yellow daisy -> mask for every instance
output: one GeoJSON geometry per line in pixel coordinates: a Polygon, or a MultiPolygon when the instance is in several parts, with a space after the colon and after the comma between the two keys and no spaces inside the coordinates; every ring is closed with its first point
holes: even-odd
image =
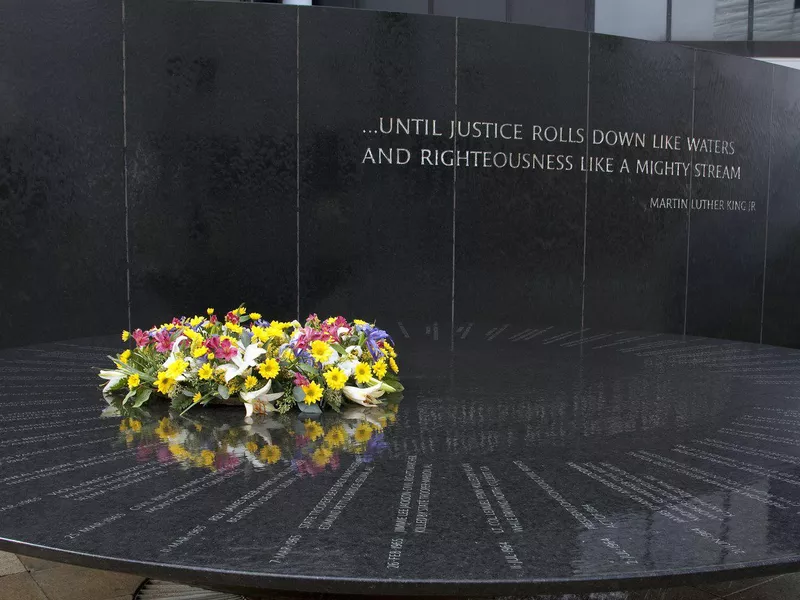
{"type": "Polygon", "coordinates": [[[260,313],[256,312],[250,312],[248,316],[253,321],[261,319],[262,315],[260,313]]]}
{"type": "Polygon", "coordinates": [[[371,437],[373,432],[373,428],[366,422],[361,422],[356,428],[354,434],[354,438],[356,442],[362,443],[368,441],[371,437]]]}
{"type": "Polygon", "coordinates": [[[323,363],[330,357],[332,350],[328,343],[318,340],[316,340],[311,343],[310,352],[315,361],[323,363]]]}
{"type": "Polygon", "coordinates": [[[165,440],[177,434],[178,432],[168,417],[163,417],[159,422],[159,424],[154,431],[160,439],[165,440]]]}
{"type": "Polygon", "coordinates": [[[321,399],[323,390],[319,384],[315,382],[312,382],[308,384],[310,385],[302,386],[302,389],[305,394],[304,403],[309,405],[317,402],[321,399]]]}
{"type": "Polygon", "coordinates": [[[181,359],[177,359],[169,365],[165,371],[166,375],[171,379],[175,379],[179,376],[183,374],[185,370],[189,367],[189,363],[186,361],[181,359]]]}
{"type": "Polygon", "coordinates": [[[249,452],[254,453],[258,450],[258,446],[256,442],[252,441],[248,441],[245,447],[249,452]]]}
{"type": "Polygon", "coordinates": [[[347,438],[346,433],[344,429],[340,424],[331,428],[327,433],[325,437],[326,443],[335,448],[336,447],[343,445],[347,438]]]}
{"type": "Polygon", "coordinates": [[[131,354],[131,350],[127,349],[119,355],[119,359],[123,364],[127,364],[130,358],[131,354]]]}
{"type": "Polygon", "coordinates": [[[121,334],[121,338],[123,342],[127,342],[129,340],[130,336],[130,332],[126,330],[123,330],[121,334]]]}
{"type": "Polygon", "coordinates": [[[328,464],[332,456],[332,451],[324,447],[318,447],[312,455],[312,459],[315,465],[319,467],[322,467],[328,464]]]}
{"type": "Polygon", "coordinates": [[[259,455],[260,460],[269,464],[273,464],[277,462],[281,456],[281,451],[279,447],[275,445],[270,444],[265,446],[260,450],[259,455]]]}
{"type": "Polygon", "coordinates": [[[127,382],[128,388],[132,390],[133,389],[137,388],[140,384],[140,378],[138,374],[133,374],[128,377],[127,382]]]}
{"type": "Polygon", "coordinates": [[[340,390],[344,388],[347,380],[347,375],[341,370],[337,366],[326,371],[323,375],[329,388],[336,390],[340,390]]]}
{"type": "Polygon", "coordinates": [[[213,451],[205,449],[200,453],[200,457],[203,465],[205,466],[209,466],[213,465],[215,458],[215,454],[213,451]]]}
{"type": "Polygon", "coordinates": [[[207,364],[202,365],[198,371],[198,375],[199,379],[204,380],[209,380],[213,375],[213,369],[209,363],[205,363],[207,364]]]}
{"type": "Polygon", "coordinates": [[[156,384],[159,393],[166,395],[170,393],[174,388],[177,382],[172,378],[170,378],[166,372],[159,372],[157,377],[156,384]]]}
{"type": "Polygon", "coordinates": [[[369,365],[365,362],[361,362],[356,365],[354,373],[355,378],[357,383],[362,384],[367,384],[372,377],[372,371],[369,365]]]}
{"type": "Polygon", "coordinates": [[[375,375],[378,379],[382,379],[385,377],[387,370],[387,366],[385,360],[381,359],[373,365],[372,369],[375,375]]]}
{"type": "Polygon", "coordinates": [[[256,377],[252,375],[250,375],[245,379],[244,384],[245,390],[249,390],[255,387],[258,383],[258,381],[256,377]]]}
{"type": "Polygon", "coordinates": [[[323,435],[324,435],[324,430],[322,426],[315,421],[309,419],[304,422],[304,426],[306,435],[311,441],[315,441],[323,435]]]}
{"type": "Polygon", "coordinates": [[[265,361],[261,364],[258,367],[259,374],[265,379],[271,379],[277,376],[280,370],[278,362],[274,358],[270,358],[265,361]]]}
{"type": "Polygon", "coordinates": [[[198,393],[195,393],[192,399],[194,404],[200,401],[202,397],[202,395],[200,392],[196,392],[198,393]]]}

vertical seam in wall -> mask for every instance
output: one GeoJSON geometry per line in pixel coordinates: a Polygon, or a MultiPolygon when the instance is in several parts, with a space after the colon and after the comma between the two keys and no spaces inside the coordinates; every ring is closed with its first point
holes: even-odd
{"type": "MultiPolygon", "coordinates": [[[[587,237],[588,188],[589,182],[589,172],[588,165],[585,174],[584,202],[583,219],[583,251],[582,268],[581,291],[581,333],[584,329],[585,317],[585,297],[586,275],[587,237]]],[[[591,41],[592,33],[588,31],[587,36],[588,40],[587,45],[587,74],[586,97],[586,134],[585,161],[589,156],[589,139],[590,99],[591,69],[591,41]]]]}
{"type": "Polygon", "coordinates": [[[123,123],[123,145],[122,149],[123,165],[123,186],[125,213],[125,240],[126,272],[127,318],[128,330],[132,330],[131,299],[130,264],[129,219],[128,182],[127,153],[127,84],[126,57],[126,23],[125,0],[121,0],[122,36],[122,101],[123,123]]]}
{"type": "Polygon", "coordinates": [[[769,215],[771,192],[771,166],[774,119],[775,66],[773,65],[771,73],[771,98],[770,103],[768,161],[767,196],[765,224],[764,259],[762,273],[762,293],[761,304],[760,327],[759,343],[763,343],[764,314],[765,310],[765,294],[767,270],[768,237],[769,229],[769,215]]]}
{"type": "Polygon", "coordinates": [[[296,14],[296,318],[300,320],[300,95],[300,10],[298,6],[296,14]]]}
{"type": "MultiPolygon", "coordinates": [[[[688,293],[690,262],[691,215],[691,209],[693,196],[694,151],[691,151],[690,158],[689,200],[689,207],[687,213],[687,239],[686,250],[685,273],[684,312],[683,335],[685,336],[687,332],[688,314],[688,293]]],[[[693,50],[692,86],[691,132],[691,137],[694,138],[696,88],[697,50],[693,50]]]]}
{"type": "MultiPolygon", "coordinates": [[[[452,262],[451,285],[451,329],[450,333],[451,343],[451,352],[454,348],[455,324],[455,279],[456,257],[456,212],[457,194],[456,190],[457,168],[458,161],[454,160],[453,166],[452,183],[453,187],[452,196],[452,262]]],[[[456,16],[455,21],[454,84],[454,130],[453,151],[454,157],[457,157],[457,150],[458,104],[458,30],[459,20],[456,16]]]]}
{"type": "Polygon", "coordinates": [[[671,41],[672,37],[672,18],[673,0],[667,0],[666,11],[666,41],[671,41]]]}
{"type": "Polygon", "coordinates": [[[750,42],[754,39],[754,4],[755,0],[748,0],[748,9],[747,32],[747,41],[750,42]]]}

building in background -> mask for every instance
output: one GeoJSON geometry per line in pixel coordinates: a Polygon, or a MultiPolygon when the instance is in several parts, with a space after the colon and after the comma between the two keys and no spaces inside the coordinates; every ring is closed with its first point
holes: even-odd
{"type": "MultiPolygon", "coordinates": [[[[739,55],[749,56],[800,69],[800,29],[800,0],[283,0],[283,3],[454,16],[590,31],[657,41],[671,41],[739,55]]],[[[241,0],[278,2],[282,0],[241,0]]]]}

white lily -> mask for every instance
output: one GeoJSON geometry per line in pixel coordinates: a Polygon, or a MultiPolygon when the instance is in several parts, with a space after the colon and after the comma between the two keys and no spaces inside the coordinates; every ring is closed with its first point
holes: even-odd
{"type": "Polygon", "coordinates": [[[345,373],[348,378],[354,375],[356,365],[358,364],[358,360],[354,360],[343,360],[339,362],[337,366],[345,373]]]}
{"type": "Polygon", "coordinates": [[[271,429],[282,430],[284,427],[277,422],[268,417],[259,417],[255,423],[251,417],[246,419],[247,424],[242,429],[248,433],[257,435],[263,439],[265,443],[270,444],[274,443],[270,431],[271,429]]]}
{"type": "Polygon", "coordinates": [[[327,360],[322,363],[324,366],[328,366],[333,364],[337,361],[338,361],[340,357],[338,353],[339,352],[337,352],[331,348],[330,350],[330,354],[327,360]]]}
{"type": "Polygon", "coordinates": [[[250,344],[246,349],[241,346],[238,347],[237,354],[231,359],[231,363],[224,364],[220,367],[225,373],[225,381],[226,383],[235,377],[241,375],[247,368],[256,366],[256,359],[267,352],[256,344],[250,344]]]}
{"type": "Polygon", "coordinates": [[[121,381],[127,378],[127,374],[122,371],[118,370],[100,370],[99,376],[103,379],[107,380],[108,382],[103,388],[103,392],[106,393],[108,392],[121,381]]]}
{"type": "Polygon", "coordinates": [[[181,342],[188,339],[185,335],[181,335],[175,340],[172,346],[172,351],[171,351],[173,354],[178,351],[181,342]]]}
{"type": "Polygon", "coordinates": [[[350,400],[364,406],[374,406],[382,403],[377,399],[385,393],[381,388],[382,386],[379,382],[378,384],[365,388],[360,388],[353,386],[345,386],[343,389],[343,394],[350,400]]]}
{"type": "Polygon", "coordinates": [[[341,417],[346,420],[365,421],[376,427],[378,429],[383,429],[383,426],[377,416],[372,413],[376,412],[372,408],[366,407],[362,408],[351,407],[341,412],[341,417]]]}
{"type": "Polygon", "coordinates": [[[283,396],[283,392],[270,393],[272,381],[271,378],[264,387],[248,392],[240,392],[239,396],[244,402],[246,414],[246,418],[251,416],[255,412],[259,414],[264,414],[270,412],[274,412],[277,410],[271,403],[283,396]]]}
{"type": "Polygon", "coordinates": [[[345,350],[348,355],[351,356],[361,357],[363,352],[361,348],[357,345],[350,345],[352,346],[348,346],[345,350]]]}

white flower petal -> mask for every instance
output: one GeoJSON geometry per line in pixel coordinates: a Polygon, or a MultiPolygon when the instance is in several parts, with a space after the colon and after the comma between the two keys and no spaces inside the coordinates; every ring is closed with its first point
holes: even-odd
{"type": "Polygon", "coordinates": [[[257,358],[264,354],[266,354],[266,350],[260,347],[256,344],[250,344],[247,348],[244,353],[244,358],[243,362],[248,366],[254,366],[257,358]]]}
{"type": "Polygon", "coordinates": [[[185,335],[181,335],[175,340],[172,346],[172,353],[174,353],[178,351],[180,343],[184,340],[188,340],[188,339],[185,335]]]}
{"type": "Polygon", "coordinates": [[[238,367],[235,365],[229,363],[220,366],[219,368],[223,370],[225,374],[224,378],[226,383],[232,379],[239,375],[244,371],[246,367],[238,367]]]}
{"type": "Polygon", "coordinates": [[[363,350],[357,345],[353,345],[349,346],[345,349],[347,354],[350,355],[354,355],[360,357],[362,356],[363,350]]]}
{"type": "Polygon", "coordinates": [[[383,393],[380,389],[381,383],[367,388],[360,388],[353,386],[345,386],[343,389],[343,394],[350,400],[363,406],[374,406],[381,403],[377,398],[383,395],[383,393]]]}
{"type": "Polygon", "coordinates": [[[260,396],[269,392],[272,384],[271,378],[263,387],[258,389],[247,392],[242,392],[238,395],[246,402],[252,401],[260,396]]]}
{"type": "Polygon", "coordinates": [[[354,374],[355,368],[358,363],[358,361],[350,359],[352,360],[343,360],[339,362],[337,366],[346,374],[348,378],[354,374]]]}

